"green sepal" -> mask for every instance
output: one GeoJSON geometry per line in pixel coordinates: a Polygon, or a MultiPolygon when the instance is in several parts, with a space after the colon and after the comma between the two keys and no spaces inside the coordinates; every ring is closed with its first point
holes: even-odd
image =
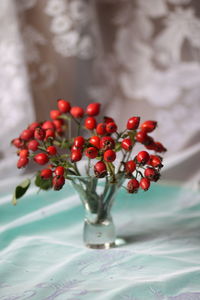
{"type": "Polygon", "coordinates": [[[15,205],[17,204],[17,199],[21,198],[26,192],[28,189],[31,183],[31,180],[30,179],[26,179],[15,188],[15,191],[12,198],[12,204],[15,205]]]}

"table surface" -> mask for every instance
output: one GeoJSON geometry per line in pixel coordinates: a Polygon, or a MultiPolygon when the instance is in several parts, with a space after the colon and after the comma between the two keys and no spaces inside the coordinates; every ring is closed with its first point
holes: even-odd
{"type": "Polygon", "coordinates": [[[82,231],[84,212],[77,195],[70,185],[58,192],[53,191],[36,193],[34,188],[14,207],[10,204],[10,194],[1,194],[0,218],[0,300],[23,300],[27,299],[36,300],[86,300],[143,300],[147,299],[192,300],[200,299],[200,196],[198,192],[174,186],[155,184],[149,192],[141,192],[136,195],[127,194],[123,188],[118,195],[113,210],[113,217],[117,228],[118,236],[126,240],[126,244],[109,250],[93,250],[85,248],[82,242],[82,231]]]}

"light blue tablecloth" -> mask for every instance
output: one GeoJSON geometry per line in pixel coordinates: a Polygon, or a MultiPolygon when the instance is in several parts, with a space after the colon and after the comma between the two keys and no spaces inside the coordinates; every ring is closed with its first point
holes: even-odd
{"type": "Polygon", "coordinates": [[[198,193],[172,186],[154,185],[149,193],[141,192],[137,195],[129,195],[122,189],[118,195],[113,211],[113,215],[119,236],[127,239],[127,244],[110,250],[92,250],[85,248],[82,242],[83,209],[80,204],[77,196],[70,186],[66,185],[64,189],[59,192],[49,191],[38,194],[33,190],[14,207],[9,203],[9,195],[2,195],[0,207],[0,300],[23,300],[27,299],[38,300],[84,300],[143,300],[147,299],[192,300],[200,299],[200,197],[198,193]]]}

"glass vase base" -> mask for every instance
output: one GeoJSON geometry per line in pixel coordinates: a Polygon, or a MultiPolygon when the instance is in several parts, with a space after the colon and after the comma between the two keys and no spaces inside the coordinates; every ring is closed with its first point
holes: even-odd
{"type": "Polygon", "coordinates": [[[115,242],[110,243],[98,244],[86,244],[86,248],[87,247],[91,249],[108,249],[112,248],[116,246],[115,242]]]}
{"type": "Polygon", "coordinates": [[[88,248],[95,249],[108,249],[115,246],[115,241],[116,237],[115,233],[115,229],[111,216],[110,218],[102,221],[103,222],[95,223],[91,222],[86,219],[85,218],[84,226],[84,230],[83,239],[85,244],[88,248]]]}

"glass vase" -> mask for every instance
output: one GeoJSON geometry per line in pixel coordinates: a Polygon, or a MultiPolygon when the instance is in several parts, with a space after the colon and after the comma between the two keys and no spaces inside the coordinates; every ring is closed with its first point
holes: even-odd
{"type": "Polygon", "coordinates": [[[112,181],[110,177],[101,178],[81,176],[70,176],[71,181],[72,185],[77,192],[85,210],[84,226],[83,231],[83,240],[86,246],[90,248],[97,249],[107,249],[115,246],[116,235],[115,228],[111,214],[111,209],[117,192],[123,183],[124,181],[124,176],[125,175],[121,174],[116,177],[115,181],[112,181]]]}

